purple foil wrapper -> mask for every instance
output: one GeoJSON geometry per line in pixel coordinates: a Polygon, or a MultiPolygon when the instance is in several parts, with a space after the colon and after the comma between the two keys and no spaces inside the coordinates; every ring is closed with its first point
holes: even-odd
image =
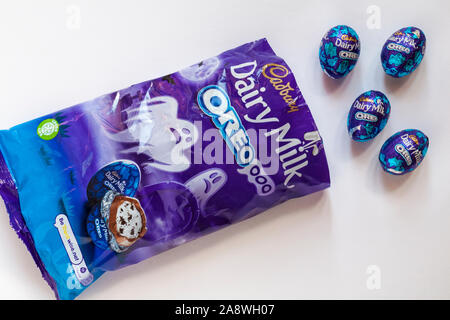
{"type": "Polygon", "coordinates": [[[422,30],[416,27],[406,27],[397,31],[388,38],[383,46],[381,53],[381,60],[382,66],[386,74],[396,78],[400,78],[410,74],[417,68],[423,59],[426,48],[426,37],[422,30]]]}

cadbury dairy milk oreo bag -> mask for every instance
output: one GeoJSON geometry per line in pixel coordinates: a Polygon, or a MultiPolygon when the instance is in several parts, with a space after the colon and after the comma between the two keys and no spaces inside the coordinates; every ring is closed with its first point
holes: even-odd
{"type": "Polygon", "coordinates": [[[266,40],[262,39],[233,49],[180,71],[155,80],[145,82],[45,116],[0,132],[0,193],[5,202],[12,226],[26,245],[57,298],[73,299],[105,272],[134,264],[173,247],[252,216],[289,199],[302,196],[329,187],[329,173],[322,141],[309,109],[287,64],[274,53],[266,40]]]}

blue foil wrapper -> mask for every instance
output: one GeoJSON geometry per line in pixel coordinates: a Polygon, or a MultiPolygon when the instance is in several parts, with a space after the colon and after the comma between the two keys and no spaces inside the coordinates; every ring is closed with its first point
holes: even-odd
{"type": "Polygon", "coordinates": [[[347,127],[349,134],[354,141],[364,141],[371,140],[381,132],[386,125],[389,118],[391,108],[390,103],[386,96],[381,91],[371,90],[360,95],[353,103],[349,111],[347,122],[347,127]]]}
{"type": "Polygon", "coordinates": [[[396,78],[403,77],[413,72],[421,62],[425,53],[426,45],[426,37],[422,30],[416,27],[407,27],[399,30],[392,34],[387,40],[383,46],[381,53],[381,61],[384,71],[389,75],[396,78]]]}
{"type": "Polygon", "coordinates": [[[90,180],[87,187],[87,196],[89,201],[94,203],[100,201],[109,190],[112,190],[121,194],[132,197],[137,191],[140,181],[140,170],[137,164],[129,160],[118,160],[120,161],[115,161],[101,168],[90,180]]]}
{"type": "Polygon", "coordinates": [[[398,132],[391,136],[382,146],[379,155],[379,161],[384,171],[394,175],[402,175],[412,171],[418,167],[427,153],[429,145],[429,139],[424,133],[416,129],[407,129],[398,132]]]}
{"type": "Polygon", "coordinates": [[[355,66],[359,57],[360,49],[360,43],[359,38],[355,30],[348,26],[342,25],[338,25],[329,30],[322,39],[319,50],[319,56],[320,64],[324,72],[333,79],[337,79],[346,76],[355,66]]]}
{"type": "Polygon", "coordinates": [[[92,208],[87,218],[87,230],[94,244],[101,249],[105,250],[109,248],[109,231],[105,220],[102,215],[101,206],[101,202],[92,208]]]}

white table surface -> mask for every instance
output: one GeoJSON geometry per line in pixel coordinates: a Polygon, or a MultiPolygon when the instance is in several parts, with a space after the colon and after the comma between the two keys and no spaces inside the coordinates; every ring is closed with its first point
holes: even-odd
{"type": "MultiPolygon", "coordinates": [[[[450,88],[449,1],[381,1],[314,1],[260,0],[192,1],[30,0],[26,1],[2,1],[0,5],[0,128],[5,128],[124,87],[170,73],[244,43],[266,37],[276,52],[289,64],[310,107],[323,137],[331,171],[332,186],[325,191],[291,201],[251,219],[161,254],[139,264],[106,274],[81,295],[79,299],[227,299],[272,299],[335,298],[379,299],[450,298],[450,148],[450,107],[447,96],[450,88]],[[411,76],[401,79],[391,79],[383,73],[379,57],[381,47],[388,36],[398,29],[410,25],[419,26],[427,35],[427,50],[422,64],[411,76]],[[328,80],[319,67],[318,46],[322,36],[331,26],[347,23],[359,33],[362,47],[357,67],[342,81],[328,80]],[[430,149],[423,163],[415,172],[403,177],[390,176],[381,170],[377,158],[380,147],[391,134],[405,128],[419,128],[430,137],[430,149]],[[382,90],[391,101],[392,111],[388,125],[374,141],[364,144],[353,143],[346,133],[346,119],[349,108],[356,96],[369,89],[382,90]]],[[[7,214],[2,203],[0,218],[0,298],[51,299],[53,295],[24,246],[9,226],[7,214]]]]}

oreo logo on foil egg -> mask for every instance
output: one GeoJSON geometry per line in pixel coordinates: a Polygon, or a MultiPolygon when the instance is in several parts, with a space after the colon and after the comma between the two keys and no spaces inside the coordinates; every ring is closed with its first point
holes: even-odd
{"type": "Polygon", "coordinates": [[[373,122],[379,121],[378,120],[377,116],[367,113],[361,112],[357,112],[355,115],[355,119],[359,120],[363,120],[373,122]]]}
{"type": "Polygon", "coordinates": [[[396,144],[394,148],[396,152],[400,155],[405,159],[406,163],[408,166],[412,164],[412,160],[410,155],[409,153],[404,146],[400,144],[396,144]]]}
{"type": "Polygon", "coordinates": [[[404,53],[408,54],[410,53],[410,49],[403,46],[399,44],[394,43],[390,43],[387,45],[387,49],[392,50],[393,50],[401,52],[406,52],[404,53]]]}
{"type": "Polygon", "coordinates": [[[354,52],[344,51],[340,51],[339,53],[339,57],[344,59],[357,60],[359,56],[360,55],[354,52]]]}

